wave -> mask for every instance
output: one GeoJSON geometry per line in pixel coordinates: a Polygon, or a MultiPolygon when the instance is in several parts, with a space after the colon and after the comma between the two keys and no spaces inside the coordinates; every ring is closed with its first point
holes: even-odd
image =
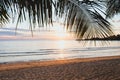
{"type": "Polygon", "coordinates": [[[97,53],[101,52],[106,53],[106,51],[109,52],[119,52],[120,48],[119,46],[117,47],[94,47],[90,48],[92,47],[82,48],[76,48],[62,49],[39,49],[34,51],[30,51],[16,52],[12,51],[14,52],[6,51],[4,51],[0,50],[0,57],[9,57],[24,56],[28,56],[39,55],[43,55],[58,54],[62,54],[60,53],[64,54],[68,54],[83,53],[89,53],[93,52],[91,53],[96,52],[97,53]]]}

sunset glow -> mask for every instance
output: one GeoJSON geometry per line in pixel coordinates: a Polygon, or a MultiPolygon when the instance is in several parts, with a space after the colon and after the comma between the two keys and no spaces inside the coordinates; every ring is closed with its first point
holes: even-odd
{"type": "Polygon", "coordinates": [[[64,38],[68,35],[67,34],[63,28],[63,27],[58,26],[56,27],[55,28],[55,34],[57,37],[64,38]]]}

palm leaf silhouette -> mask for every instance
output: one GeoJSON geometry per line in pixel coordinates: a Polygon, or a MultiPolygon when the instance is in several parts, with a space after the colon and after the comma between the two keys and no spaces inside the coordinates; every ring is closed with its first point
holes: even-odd
{"type": "Polygon", "coordinates": [[[61,17],[65,16],[65,21],[66,27],[67,29],[72,31],[75,32],[76,36],[79,38],[89,38],[100,37],[104,37],[109,36],[113,34],[112,29],[110,24],[100,13],[102,13],[106,14],[105,13],[103,10],[99,9],[103,7],[98,3],[102,1],[96,0],[97,1],[87,0],[0,0],[0,23],[2,24],[4,23],[5,25],[8,20],[9,22],[9,16],[14,15],[15,18],[16,16],[15,14],[19,15],[17,17],[17,24],[24,21],[28,16],[30,25],[31,32],[33,27],[34,28],[38,23],[39,27],[46,26],[53,23],[53,18],[54,12],[53,14],[53,9],[56,9],[54,10],[57,16],[61,17]],[[100,12],[99,14],[99,10],[100,12]]]}
{"type": "Polygon", "coordinates": [[[116,14],[120,13],[120,0],[107,0],[107,7],[106,14],[107,12],[107,17],[111,18],[112,17],[116,14]]]}

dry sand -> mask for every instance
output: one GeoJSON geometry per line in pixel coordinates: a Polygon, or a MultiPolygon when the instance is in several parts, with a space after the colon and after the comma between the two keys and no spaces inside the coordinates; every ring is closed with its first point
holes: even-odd
{"type": "Polygon", "coordinates": [[[0,64],[0,80],[120,80],[120,56],[116,56],[112,57],[108,57],[92,58],[77,59],[63,60],[49,61],[45,61],[39,62],[41,61],[36,61],[26,62],[16,63],[0,64]]]}

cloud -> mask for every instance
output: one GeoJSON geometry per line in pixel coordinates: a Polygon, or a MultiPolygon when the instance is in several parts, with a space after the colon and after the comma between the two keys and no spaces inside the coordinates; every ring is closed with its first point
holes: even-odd
{"type": "Polygon", "coordinates": [[[51,30],[52,31],[48,30],[44,30],[46,29],[42,30],[34,30],[33,35],[34,35],[32,38],[31,31],[30,30],[24,29],[17,29],[16,34],[15,36],[15,29],[13,28],[3,28],[1,29],[0,30],[0,40],[7,40],[5,39],[10,40],[60,40],[73,39],[73,37],[72,37],[67,33],[65,33],[57,31],[51,30]]]}
{"type": "Polygon", "coordinates": [[[16,33],[12,31],[0,31],[0,36],[15,36],[15,34],[19,35],[23,35],[21,33],[17,33],[16,31],[16,33]]]}

